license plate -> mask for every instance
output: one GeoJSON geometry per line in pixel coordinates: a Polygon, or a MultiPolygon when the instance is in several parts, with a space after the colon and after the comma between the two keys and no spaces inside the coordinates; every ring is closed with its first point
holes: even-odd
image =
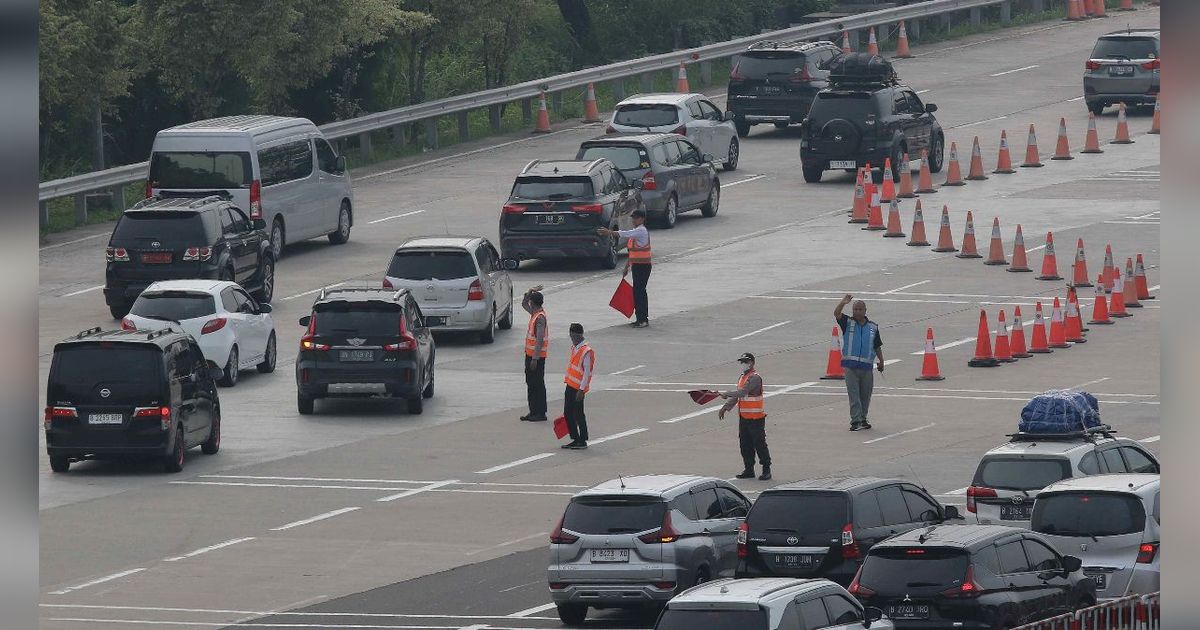
{"type": "Polygon", "coordinates": [[[630,553],[628,549],[591,549],[591,562],[629,562],[630,557],[630,553]]]}
{"type": "Polygon", "coordinates": [[[123,414],[115,413],[94,413],[88,415],[88,423],[92,425],[118,425],[123,423],[123,414]]]}
{"type": "Polygon", "coordinates": [[[1109,72],[1110,76],[1119,76],[1132,75],[1134,72],[1134,66],[1121,65],[1119,66],[1109,66],[1109,72]]]}
{"type": "Polygon", "coordinates": [[[1096,588],[1099,591],[1103,591],[1107,589],[1107,583],[1108,573],[1098,573],[1096,574],[1085,575],[1095,582],[1096,588]]]}
{"type": "Polygon", "coordinates": [[[759,94],[770,95],[776,95],[781,93],[781,88],[777,86],[759,86],[757,90],[759,94]]]}
{"type": "Polygon", "coordinates": [[[151,252],[141,254],[141,260],[143,263],[156,264],[172,263],[172,252],[151,252]]]}
{"type": "Polygon", "coordinates": [[[902,604],[889,606],[887,612],[887,616],[894,619],[928,619],[930,615],[930,607],[926,604],[902,604]]]}
{"type": "Polygon", "coordinates": [[[344,362],[368,362],[373,361],[374,355],[373,350],[339,350],[339,361],[344,362]]]}
{"type": "Polygon", "coordinates": [[[428,316],[424,318],[426,326],[440,326],[446,324],[446,317],[442,316],[428,316]]]}
{"type": "Polygon", "coordinates": [[[852,160],[835,160],[830,162],[830,169],[853,169],[857,168],[856,162],[852,160]]]}
{"type": "Polygon", "coordinates": [[[537,223],[544,225],[553,225],[562,224],[564,221],[564,215],[537,215],[537,223]]]}
{"type": "Polygon", "coordinates": [[[1005,520],[1022,521],[1031,519],[1032,505],[1021,504],[1023,505],[1000,505],[1000,516],[1001,520],[1005,520]]]}
{"type": "Polygon", "coordinates": [[[814,563],[814,556],[805,554],[777,554],[775,557],[775,562],[777,566],[782,566],[788,568],[811,568],[814,563]]]}

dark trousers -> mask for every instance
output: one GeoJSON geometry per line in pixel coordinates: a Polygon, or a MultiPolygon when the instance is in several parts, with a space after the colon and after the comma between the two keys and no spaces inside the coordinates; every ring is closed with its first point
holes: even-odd
{"type": "Polygon", "coordinates": [[[753,470],[755,463],[755,457],[756,453],[764,469],[771,467],[771,459],[765,435],[765,419],[753,419],[739,418],[739,442],[745,470],[753,470]]]}
{"type": "Polygon", "coordinates": [[[648,300],[647,285],[652,269],[652,264],[630,264],[633,279],[632,284],[633,288],[636,320],[638,322],[644,322],[648,321],[648,300]]]}
{"type": "Polygon", "coordinates": [[[578,390],[567,384],[564,395],[564,414],[571,440],[586,442],[588,438],[588,431],[584,409],[584,401],[576,399],[578,390]]]}
{"type": "Polygon", "coordinates": [[[547,394],[544,380],[545,366],[545,359],[525,357],[525,376],[527,388],[527,397],[530,416],[537,417],[545,417],[547,412],[547,394]]]}

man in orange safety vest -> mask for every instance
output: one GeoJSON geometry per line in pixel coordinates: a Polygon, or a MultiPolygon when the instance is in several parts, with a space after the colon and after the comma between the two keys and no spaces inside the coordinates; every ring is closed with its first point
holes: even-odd
{"type": "Polygon", "coordinates": [[[721,397],[729,400],[719,411],[719,418],[723,419],[726,412],[737,405],[739,418],[739,436],[740,450],[744,464],[744,470],[735,477],[739,479],[754,479],[755,454],[762,465],[762,473],[757,479],[766,481],[771,479],[771,458],[765,436],[765,411],[763,385],[762,379],[755,370],[755,356],[750,353],[744,353],[738,360],[743,366],[743,373],[739,379],[737,390],[720,393],[721,397]]]}
{"type": "Polygon", "coordinates": [[[578,323],[572,323],[569,328],[569,333],[572,344],[569,361],[564,379],[565,386],[564,401],[564,415],[572,442],[562,446],[563,449],[587,449],[588,431],[584,409],[585,394],[589,391],[594,365],[594,352],[584,340],[583,327],[578,323]]]}

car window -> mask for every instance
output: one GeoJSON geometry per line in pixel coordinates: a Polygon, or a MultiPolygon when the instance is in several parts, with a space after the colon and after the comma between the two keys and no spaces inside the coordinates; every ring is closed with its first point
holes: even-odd
{"type": "Polygon", "coordinates": [[[805,64],[805,55],[794,51],[752,51],[733,58],[732,78],[751,79],[762,79],[783,80],[795,73],[805,64]]]}
{"type": "Polygon", "coordinates": [[[233,288],[230,287],[223,290],[220,295],[223,308],[229,312],[237,312],[237,304],[233,295],[233,288]]]}
{"type": "MultiPolygon", "coordinates": [[[[699,629],[710,630],[768,630],[768,622],[766,610],[762,608],[743,610],[696,610],[672,608],[668,607],[662,614],[654,627],[658,630],[695,630],[699,629]]],[[[800,630],[797,625],[786,626],[781,625],[778,630],[800,630]]]]}
{"type": "Polygon", "coordinates": [[[1117,37],[1115,38],[1102,38],[1098,40],[1091,54],[1090,59],[1126,59],[1133,60],[1158,58],[1158,41],[1151,37],[1139,38],[1117,37]]]}
{"type": "Polygon", "coordinates": [[[619,183],[615,176],[615,170],[610,167],[606,167],[603,169],[604,187],[605,192],[609,194],[614,194],[620,191],[619,183]]]}
{"type": "Polygon", "coordinates": [[[914,521],[920,521],[924,522],[937,521],[940,517],[940,512],[939,507],[923,495],[911,489],[904,488],[902,493],[910,514],[914,521]]]}
{"type": "Polygon", "coordinates": [[[711,488],[692,493],[694,498],[698,514],[701,519],[711,519],[720,518],[723,511],[720,500],[714,488],[711,488]]]}
{"type": "MultiPolygon", "coordinates": [[[[796,602],[792,601],[787,604],[781,614],[779,624],[776,630],[808,630],[801,623],[800,616],[796,602]]],[[[708,626],[695,626],[698,628],[708,628],[708,626]]]]}
{"type": "Polygon", "coordinates": [[[249,313],[253,313],[257,311],[257,304],[253,298],[243,290],[239,288],[234,288],[234,298],[239,312],[249,313]]]}
{"type": "Polygon", "coordinates": [[[827,595],[822,598],[825,604],[829,618],[833,624],[847,624],[863,621],[863,617],[856,606],[849,601],[846,597],[839,595],[827,595]]]}
{"type": "Polygon", "coordinates": [[[194,372],[200,360],[195,349],[185,341],[174,345],[175,364],[172,369],[171,378],[180,378],[188,376],[194,372]]]}
{"type": "Polygon", "coordinates": [[[825,70],[829,70],[829,64],[840,52],[840,50],[832,48],[827,48],[820,51],[821,62],[819,67],[825,70]]]}
{"type": "Polygon", "coordinates": [[[1033,531],[1050,535],[1067,536],[1115,536],[1143,531],[1145,523],[1145,510],[1142,501],[1137,496],[1104,492],[1064,492],[1038,498],[1035,503],[1030,526],[1033,531]]]}
{"type": "Polygon", "coordinates": [[[644,103],[642,104],[628,104],[620,106],[614,114],[613,123],[619,125],[641,127],[656,127],[676,124],[679,120],[677,107],[673,104],[656,104],[644,103]]]}
{"type": "Polygon", "coordinates": [[[195,246],[199,243],[207,243],[212,242],[200,213],[191,211],[169,210],[130,210],[121,216],[111,236],[111,242],[120,243],[132,241],[143,238],[162,242],[164,247],[169,248],[176,244],[187,246],[195,246]]]}
{"type": "Polygon", "coordinates": [[[475,254],[475,258],[481,273],[487,273],[492,270],[492,266],[487,248],[481,246],[476,249],[475,254]]]}
{"type": "Polygon", "coordinates": [[[581,534],[602,534],[635,533],[654,529],[661,526],[667,504],[657,496],[592,496],[573,499],[568,505],[563,517],[562,528],[581,534]]]}
{"type": "Polygon", "coordinates": [[[1012,542],[997,546],[997,554],[999,559],[1000,569],[1000,573],[1005,574],[1029,572],[1029,564],[1020,540],[1012,542]]]}
{"type": "Polygon", "coordinates": [[[403,316],[405,320],[406,329],[410,331],[420,331],[426,327],[418,305],[413,297],[409,297],[406,303],[404,310],[403,316]]]}
{"type": "Polygon", "coordinates": [[[677,510],[690,520],[699,520],[694,498],[691,494],[684,494],[670,501],[668,505],[669,509],[677,510]]]}
{"type": "Polygon", "coordinates": [[[428,251],[413,249],[401,249],[395,253],[387,271],[387,276],[403,280],[425,281],[432,280],[453,280],[477,276],[476,268],[470,254],[463,250],[436,250],[428,251]]]}
{"type": "Polygon", "coordinates": [[[909,104],[910,113],[922,113],[925,109],[924,105],[915,93],[911,92],[906,92],[906,96],[909,104]]]}
{"type": "Polygon", "coordinates": [[[511,194],[513,198],[543,200],[560,200],[593,196],[593,183],[591,177],[553,177],[547,178],[532,176],[524,176],[517,179],[511,194]]]}
{"type": "Polygon", "coordinates": [[[688,164],[697,165],[701,163],[701,157],[697,148],[689,143],[681,141],[677,141],[681,154],[681,162],[688,164]]]}
{"type": "Polygon", "coordinates": [[[853,509],[854,509],[853,522],[860,527],[865,528],[872,528],[882,526],[883,522],[877,498],[874,490],[869,490],[858,495],[855,499],[853,509]]]}
{"type": "Polygon", "coordinates": [[[651,148],[651,152],[656,163],[662,166],[669,166],[669,158],[666,147],[669,144],[673,145],[675,143],[661,143],[656,145],[651,148]]]}
{"type": "Polygon", "coordinates": [[[324,172],[332,174],[340,174],[337,164],[337,156],[335,152],[328,142],[322,138],[314,138],[313,142],[316,148],[316,155],[319,168],[324,172]]]}
{"type": "Polygon", "coordinates": [[[261,185],[265,187],[308,177],[312,172],[312,164],[313,160],[310,142],[306,139],[300,141],[292,142],[258,151],[261,185]]]}
{"type": "Polygon", "coordinates": [[[223,234],[228,235],[235,234],[237,229],[231,216],[227,208],[219,208],[216,212],[220,220],[222,232],[223,234]]]}
{"type": "Polygon", "coordinates": [[[398,304],[382,302],[356,302],[332,301],[319,304],[315,307],[315,334],[319,336],[364,336],[397,337],[401,313],[398,304]]]}
{"type": "MultiPolygon", "coordinates": [[[[817,95],[808,114],[813,129],[818,130],[832,119],[843,118],[850,120],[865,120],[868,115],[876,114],[879,107],[872,93],[859,92],[821,91],[817,95]]],[[[885,100],[883,106],[888,107],[885,100]]]]}
{"type": "Polygon", "coordinates": [[[1044,544],[1039,541],[1026,538],[1023,542],[1030,566],[1033,571],[1055,571],[1063,569],[1062,564],[1057,554],[1044,544]]]}
{"type": "Polygon", "coordinates": [[[830,624],[828,614],[822,601],[818,598],[798,603],[799,612],[805,628],[814,629],[824,628],[830,624]]]}
{"type": "Polygon", "coordinates": [[[970,559],[962,549],[955,548],[922,546],[913,548],[898,547],[874,548],[870,551],[861,568],[860,583],[878,591],[910,593],[915,597],[934,595],[961,583],[968,569],[970,559]]]}
{"type": "Polygon", "coordinates": [[[1149,456],[1139,449],[1131,446],[1120,447],[1124,455],[1130,472],[1137,473],[1158,473],[1160,468],[1149,458],[1149,456]]]}
{"type": "Polygon", "coordinates": [[[972,485],[997,489],[1020,490],[1038,490],[1063,479],[1071,477],[1070,461],[1062,457],[1026,457],[990,456],[981,461],[972,485]]]}
{"type": "Polygon", "coordinates": [[[764,492],[753,504],[748,520],[753,530],[758,531],[772,528],[785,529],[801,535],[817,538],[837,536],[847,522],[847,495],[839,492],[785,491],[764,492]]]}
{"type": "Polygon", "coordinates": [[[732,490],[724,487],[718,487],[716,490],[717,494],[721,501],[723,516],[727,518],[744,517],[748,514],[750,505],[749,502],[732,490]]]}
{"type": "Polygon", "coordinates": [[[227,189],[248,188],[253,179],[251,157],[248,152],[155,152],[150,159],[149,179],[155,187],[171,189],[227,189]]]}
{"type": "Polygon", "coordinates": [[[703,113],[699,105],[699,101],[689,101],[686,106],[690,114],[693,119],[703,119],[703,113]]]}
{"type": "Polygon", "coordinates": [[[899,486],[894,485],[877,489],[876,493],[879,503],[884,523],[888,525],[893,525],[911,522],[912,520],[899,486]]]}
{"type": "Polygon", "coordinates": [[[636,169],[649,167],[647,151],[640,146],[622,145],[599,145],[597,146],[584,146],[578,153],[576,159],[589,161],[602,158],[606,158],[614,163],[618,169],[636,169]]]}
{"type": "Polygon", "coordinates": [[[179,321],[207,316],[215,313],[215,305],[213,297],[209,293],[182,291],[161,291],[147,292],[143,291],[131,307],[130,314],[151,319],[162,319],[179,321]]]}
{"type": "Polygon", "coordinates": [[[893,113],[900,114],[911,113],[911,110],[909,102],[905,93],[901,91],[894,92],[893,113]]]}
{"type": "Polygon", "coordinates": [[[707,101],[700,101],[699,106],[702,114],[705,118],[716,121],[722,120],[722,116],[719,109],[707,101]]]}
{"type": "Polygon", "coordinates": [[[1096,454],[1093,452],[1089,452],[1082,457],[1078,465],[1079,470],[1086,475],[1094,475],[1100,473],[1098,460],[1096,454]]]}
{"type": "Polygon", "coordinates": [[[1101,451],[1101,455],[1108,469],[1108,473],[1121,473],[1128,472],[1124,461],[1121,456],[1118,448],[1110,448],[1101,451]]]}
{"type": "Polygon", "coordinates": [[[671,166],[680,162],[681,156],[679,142],[669,141],[664,143],[660,146],[664,147],[666,154],[666,160],[663,165],[671,166]]]}

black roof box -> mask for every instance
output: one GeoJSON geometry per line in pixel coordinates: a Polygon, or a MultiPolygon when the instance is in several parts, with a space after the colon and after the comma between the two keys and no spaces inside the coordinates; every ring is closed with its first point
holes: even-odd
{"type": "Polygon", "coordinates": [[[829,64],[830,72],[829,79],[830,83],[840,86],[859,85],[883,85],[894,84],[899,80],[890,61],[880,56],[866,53],[843,53],[834,58],[829,64]]]}

